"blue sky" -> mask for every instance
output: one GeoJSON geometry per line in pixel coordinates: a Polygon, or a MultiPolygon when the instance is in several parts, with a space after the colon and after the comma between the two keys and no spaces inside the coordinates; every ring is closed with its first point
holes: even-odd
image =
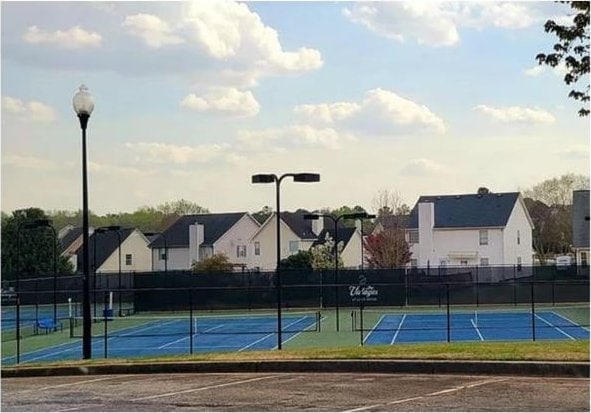
{"type": "Polygon", "coordinates": [[[568,19],[566,6],[552,2],[246,2],[200,2],[2,2],[2,211],[28,207],[75,210],[81,208],[81,154],[79,126],[70,102],[80,83],[86,84],[97,102],[88,128],[89,184],[90,209],[98,213],[129,211],[185,197],[215,212],[254,211],[274,203],[274,186],[252,185],[249,178],[253,173],[320,172],[320,184],[282,183],[282,205],[285,209],[360,206],[373,210],[377,194],[384,189],[396,193],[411,206],[420,195],[472,193],[481,185],[495,192],[515,191],[568,172],[589,174],[589,119],[577,117],[578,103],[567,98],[569,88],[562,82],[563,71],[537,67],[535,54],[550,51],[555,39],[542,30],[547,18],[568,19]]]}

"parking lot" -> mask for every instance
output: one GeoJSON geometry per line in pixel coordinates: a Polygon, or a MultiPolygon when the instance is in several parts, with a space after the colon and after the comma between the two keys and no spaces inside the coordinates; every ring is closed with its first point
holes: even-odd
{"type": "Polygon", "coordinates": [[[288,373],[250,374],[202,374],[159,374],[45,377],[2,379],[2,411],[9,411],[412,411],[589,411],[589,379],[490,376],[373,374],[310,374],[288,373]]]}

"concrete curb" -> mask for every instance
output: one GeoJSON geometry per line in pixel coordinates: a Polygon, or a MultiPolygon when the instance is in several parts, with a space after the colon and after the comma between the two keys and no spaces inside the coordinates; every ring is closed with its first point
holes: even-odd
{"type": "Polygon", "coordinates": [[[438,360],[372,360],[295,360],[273,361],[203,362],[178,362],[142,363],[89,365],[85,366],[9,367],[2,368],[1,373],[2,378],[45,376],[125,374],[188,373],[267,373],[271,372],[328,373],[353,373],[458,374],[569,377],[590,378],[590,362],[548,362],[526,361],[460,361],[438,360]]]}

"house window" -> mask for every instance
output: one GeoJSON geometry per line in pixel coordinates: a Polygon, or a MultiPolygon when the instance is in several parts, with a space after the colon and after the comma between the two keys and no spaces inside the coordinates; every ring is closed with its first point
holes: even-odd
{"type": "Polygon", "coordinates": [[[418,244],[419,242],[419,231],[417,230],[413,230],[409,231],[409,243],[412,244],[418,244]]]}
{"type": "Polygon", "coordinates": [[[289,241],[289,250],[290,254],[294,254],[298,252],[299,250],[299,241],[295,240],[297,241],[289,241]]]}
{"type": "Polygon", "coordinates": [[[517,270],[520,271],[522,270],[522,259],[521,257],[517,257],[517,270]]]}
{"type": "Polygon", "coordinates": [[[246,257],[246,245],[238,245],[236,249],[236,256],[239,257],[246,257]]]}
{"type": "Polygon", "coordinates": [[[159,251],[160,260],[166,260],[167,258],[167,252],[165,248],[160,248],[159,251]]]}
{"type": "Polygon", "coordinates": [[[521,231],[517,230],[517,245],[520,245],[520,232],[521,231]]]}
{"type": "Polygon", "coordinates": [[[480,258],[480,265],[483,266],[488,266],[489,264],[489,258],[480,258]]]}
{"type": "Polygon", "coordinates": [[[254,255],[256,256],[260,256],[260,242],[256,241],[254,244],[254,255]]]}
{"type": "Polygon", "coordinates": [[[482,245],[488,245],[488,230],[480,230],[479,233],[479,244],[482,245]]]}
{"type": "Polygon", "coordinates": [[[125,265],[129,266],[132,265],[132,254],[126,254],[125,257],[125,265]]]}
{"type": "Polygon", "coordinates": [[[466,260],[460,260],[460,265],[462,266],[466,266],[468,265],[468,261],[466,260]]]}

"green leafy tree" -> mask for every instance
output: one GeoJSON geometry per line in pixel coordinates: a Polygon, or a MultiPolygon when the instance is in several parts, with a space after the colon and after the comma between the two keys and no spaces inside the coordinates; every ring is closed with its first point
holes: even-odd
{"type": "Polygon", "coordinates": [[[22,277],[30,278],[54,275],[54,246],[57,253],[57,271],[60,275],[72,273],[73,269],[70,262],[65,257],[61,257],[61,245],[51,229],[44,227],[20,230],[20,248],[17,255],[17,236],[19,225],[23,223],[48,218],[44,211],[38,208],[29,208],[13,211],[11,216],[4,215],[2,221],[1,255],[2,259],[1,269],[3,279],[15,279],[18,270],[22,277]]]}
{"type": "Polygon", "coordinates": [[[285,269],[300,269],[311,270],[313,269],[312,262],[312,253],[309,251],[299,251],[299,252],[288,257],[280,261],[280,268],[285,269]]]}
{"type": "Polygon", "coordinates": [[[555,34],[558,38],[558,42],[553,47],[553,52],[548,54],[541,53],[536,56],[538,63],[556,67],[562,62],[566,65],[567,71],[563,81],[568,85],[572,85],[582,80],[587,85],[581,85],[582,89],[578,88],[570,90],[569,97],[584,103],[584,107],[579,110],[579,116],[589,116],[589,74],[590,69],[589,62],[590,34],[589,36],[590,6],[590,1],[562,1],[570,6],[571,10],[575,13],[571,24],[560,24],[553,20],[548,20],[544,26],[545,32],[555,34]]]}
{"type": "Polygon", "coordinates": [[[209,210],[193,202],[183,199],[173,201],[171,202],[167,202],[156,207],[156,210],[160,212],[165,215],[176,215],[178,216],[196,214],[204,214],[209,213],[209,210]]]}
{"type": "Polygon", "coordinates": [[[229,260],[227,255],[223,253],[217,253],[198,262],[194,262],[192,266],[192,272],[197,273],[230,272],[233,270],[233,264],[229,260]]]}

